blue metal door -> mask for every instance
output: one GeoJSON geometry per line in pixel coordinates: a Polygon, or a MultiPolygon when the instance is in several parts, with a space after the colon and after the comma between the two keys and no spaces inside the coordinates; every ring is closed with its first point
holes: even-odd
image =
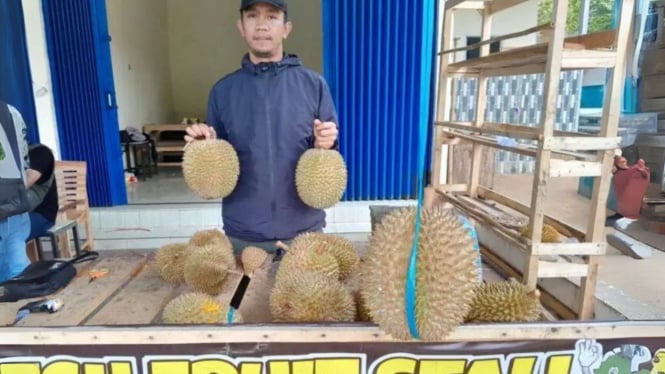
{"type": "Polygon", "coordinates": [[[419,141],[421,130],[428,132],[426,143],[431,143],[432,92],[434,88],[434,69],[436,37],[436,1],[388,0],[323,0],[324,72],[339,112],[340,132],[340,150],[347,161],[349,176],[345,200],[414,199],[417,195],[418,174],[429,167],[421,162],[419,150],[422,145],[426,147],[425,159],[429,160],[430,146],[419,141]]]}
{"type": "Polygon", "coordinates": [[[42,0],[55,103],[62,157],[66,160],[83,160],[87,162],[88,172],[88,194],[92,206],[108,206],[126,204],[127,200],[121,149],[111,61],[110,40],[108,30],[105,0],[42,0]]]}
{"type": "Polygon", "coordinates": [[[24,17],[21,0],[1,0],[0,5],[0,50],[0,100],[4,101],[15,107],[21,114],[26,123],[28,134],[28,142],[35,143],[39,141],[38,127],[32,85],[32,81],[27,49],[27,43],[25,33],[24,17]]]}

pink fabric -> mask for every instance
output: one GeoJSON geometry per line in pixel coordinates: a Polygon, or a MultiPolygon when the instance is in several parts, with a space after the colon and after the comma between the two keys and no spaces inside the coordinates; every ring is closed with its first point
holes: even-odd
{"type": "Polygon", "coordinates": [[[613,182],[618,208],[618,213],[625,217],[638,220],[643,199],[648,189],[650,177],[650,172],[641,158],[637,164],[625,169],[618,168],[615,173],[613,182]]]}

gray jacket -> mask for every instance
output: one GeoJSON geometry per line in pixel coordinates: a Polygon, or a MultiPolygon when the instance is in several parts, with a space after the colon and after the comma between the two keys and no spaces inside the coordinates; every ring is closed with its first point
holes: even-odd
{"type": "Polygon", "coordinates": [[[337,113],[328,87],[323,77],[303,65],[297,56],[285,55],[281,62],[253,64],[246,55],[242,59],[241,68],[219,80],[211,90],[209,98],[207,123],[215,128],[219,138],[227,140],[234,146],[240,161],[240,174],[237,187],[223,202],[222,213],[225,234],[239,239],[257,242],[290,239],[302,232],[320,230],[325,226],[325,212],[305,205],[298,196],[295,184],[295,170],[298,159],[305,151],[313,146],[313,124],[315,119],[337,122],[337,113]]]}

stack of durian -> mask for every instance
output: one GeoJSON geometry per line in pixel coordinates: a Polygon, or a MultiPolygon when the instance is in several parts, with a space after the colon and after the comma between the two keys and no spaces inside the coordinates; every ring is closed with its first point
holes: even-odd
{"type": "MultiPolygon", "coordinates": [[[[228,310],[228,302],[217,298],[228,284],[229,275],[235,272],[237,265],[230,240],[219,229],[197,231],[187,243],[180,243],[168,244],[160,248],[156,253],[154,264],[159,274],[165,281],[175,284],[186,284],[189,290],[168,303],[164,309],[162,319],[166,323],[184,324],[209,323],[225,323],[228,310]]],[[[257,248],[249,247],[242,252],[242,264],[246,273],[250,273],[262,265],[268,255],[265,251],[257,248]]],[[[234,317],[237,322],[242,322],[242,316],[237,312],[234,317]]]]}
{"type": "Polygon", "coordinates": [[[349,240],[342,237],[321,233],[307,233],[297,236],[288,247],[282,243],[278,243],[286,252],[276,273],[274,286],[270,295],[270,310],[274,322],[350,322],[356,320],[356,301],[354,297],[358,290],[354,288],[354,276],[357,276],[360,259],[356,249],[349,240]]]}
{"type": "MultiPolygon", "coordinates": [[[[269,298],[270,313],[274,322],[305,323],[371,321],[394,338],[411,340],[406,311],[406,284],[415,227],[416,207],[408,207],[391,212],[385,216],[372,233],[367,254],[361,259],[351,242],[342,237],[321,233],[302,233],[288,245],[277,243],[287,251],[279,266],[269,298]]],[[[514,280],[494,283],[482,283],[478,281],[477,252],[473,250],[473,240],[458,218],[458,213],[439,206],[422,210],[416,270],[415,319],[421,340],[443,340],[460,324],[471,323],[534,321],[540,318],[541,309],[539,293],[514,280]]],[[[177,282],[185,282],[196,291],[173,300],[164,310],[164,320],[173,323],[222,323],[228,307],[217,302],[213,295],[221,291],[227,275],[233,268],[233,256],[228,239],[215,233],[206,238],[192,239],[188,245],[165,247],[159,261],[165,279],[177,282]]],[[[239,158],[231,144],[223,140],[206,140],[193,143],[184,151],[183,166],[185,181],[191,189],[204,198],[225,198],[235,189],[239,176],[239,158]]],[[[300,199],[309,206],[319,209],[328,208],[339,202],[346,187],[347,173],[342,156],[335,150],[312,149],[305,152],[296,165],[295,182],[300,199]]],[[[246,255],[257,254],[252,266],[259,266],[264,255],[260,249],[252,249],[246,255]]]]}

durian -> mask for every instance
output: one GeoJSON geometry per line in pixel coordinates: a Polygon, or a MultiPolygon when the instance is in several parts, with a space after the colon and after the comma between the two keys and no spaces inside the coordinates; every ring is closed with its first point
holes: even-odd
{"type": "MultiPolygon", "coordinates": [[[[226,322],[228,307],[209,295],[203,293],[193,292],[189,292],[181,295],[173,299],[165,306],[162,316],[162,321],[167,324],[222,324],[226,322]]],[[[239,323],[242,322],[242,315],[237,311],[234,316],[234,321],[239,323]]]]}
{"type": "Polygon", "coordinates": [[[256,269],[260,268],[268,257],[268,253],[262,249],[254,246],[251,246],[244,248],[241,254],[241,260],[243,267],[244,273],[249,275],[253,273],[256,269]]]}
{"type": "Polygon", "coordinates": [[[235,268],[236,262],[233,252],[232,244],[229,238],[224,233],[217,229],[208,229],[195,232],[193,236],[189,239],[190,252],[202,247],[211,246],[218,246],[223,254],[223,262],[228,265],[229,268],[235,268]]]}
{"type": "Polygon", "coordinates": [[[171,243],[161,247],[156,251],[155,258],[155,263],[157,271],[164,280],[170,283],[179,284],[184,282],[184,265],[187,254],[187,243],[171,243]]]}
{"type": "Polygon", "coordinates": [[[286,253],[280,262],[275,278],[275,282],[279,282],[284,274],[290,274],[296,272],[311,270],[320,272],[334,281],[338,281],[340,276],[340,271],[338,263],[333,254],[329,252],[324,242],[315,242],[310,245],[301,245],[309,243],[301,242],[299,246],[294,246],[295,239],[288,248],[281,241],[276,244],[286,250],[286,253]]]}
{"type": "MultiPolygon", "coordinates": [[[[560,241],[560,233],[552,226],[548,224],[543,224],[542,231],[542,236],[541,241],[544,243],[554,243],[560,241]]],[[[526,238],[531,238],[531,231],[528,225],[522,227],[521,231],[521,235],[526,238]]]]}
{"type": "Polygon", "coordinates": [[[371,322],[371,318],[365,302],[360,291],[360,274],[356,272],[352,274],[348,277],[344,283],[344,285],[347,290],[351,295],[354,301],[356,308],[356,315],[355,320],[362,322],[371,322]]]}
{"type": "Polygon", "coordinates": [[[184,277],[187,284],[197,291],[212,295],[216,295],[222,292],[224,286],[224,282],[232,268],[225,262],[226,252],[224,248],[218,245],[207,245],[189,253],[184,265],[184,277]]]}
{"type": "Polygon", "coordinates": [[[530,289],[525,285],[513,279],[509,281],[484,283],[478,286],[472,306],[469,314],[466,318],[466,322],[473,323],[477,323],[528,322],[536,321],[540,319],[542,306],[539,299],[540,293],[537,289],[530,289]]]}
{"type": "Polygon", "coordinates": [[[188,144],[183,154],[182,167],[184,179],[189,188],[202,198],[207,199],[223,198],[232,193],[236,186],[239,178],[239,159],[236,151],[230,143],[222,139],[211,139],[196,141],[188,144]]]}
{"type": "Polygon", "coordinates": [[[284,273],[280,279],[276,281],[269,298],[270,310],[274,322],[352,322],[355,318],[356,311],[353,299],[341,282],[334,280],[319,271],[294,271],[292,272],[284,273]]]}
{"type": "Polygon", "coordinates": [[[307,205],[313,208],[320,209],[330,208],[340,201],[343,194],[346,188],[348,175],[346,165],[341,153],[335,150],[319,149],[312,148],[305,151],[296,164],[295,180],[297,191],[302,201],[307,205]]]}
{"type": "Polygon", "coordinates": [[[308,232],[296,236],[291,244],[290,248],[294,251],[323,245],[326,249],[337,261],[339,269],[339,279],[343,281],[347,279],[352,274],[357,271],[360,259],[357,251],[351,242],[347,239],[343,237],[320,232],[308,232]]]}
{"type": "MultiPolygon", "coordinates": [[[[477,283],[477,253],[473,250],[473,240],[455,214],[441,206],[422,209],[417,260],[415,307],[414,315],[420,338],[426,341],[441,341],[461,323],[469,312],[477,283]]],[[[416,213],[416,207],[405,207],[387,214],[371,236],[369,246],[361,264],[361,294],[369,310],[372,321],[394,338],[406,340],[412,338],[407,322],[405,301],[407,273],[413,244],[416,213]]]]}

